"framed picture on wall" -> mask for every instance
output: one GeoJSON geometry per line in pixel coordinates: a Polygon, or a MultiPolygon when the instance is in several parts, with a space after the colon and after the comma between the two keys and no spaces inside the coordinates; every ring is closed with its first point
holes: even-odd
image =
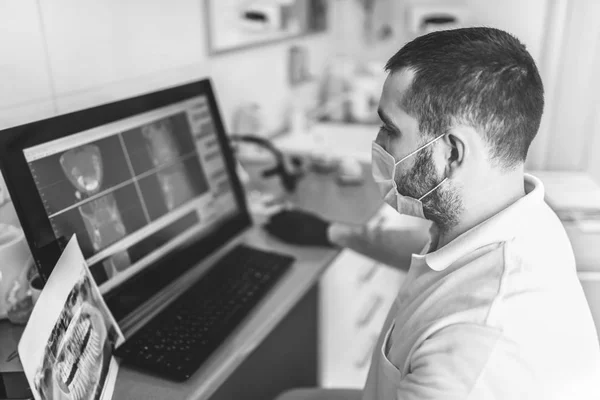
{"type": "Polygon", "coordinates": [[[218,54],[245,48],[258,46],[307,35],[326,31],[328,26],[328,0],[204,0],[207,30],[208,50],[210,54],[218,54]]]}

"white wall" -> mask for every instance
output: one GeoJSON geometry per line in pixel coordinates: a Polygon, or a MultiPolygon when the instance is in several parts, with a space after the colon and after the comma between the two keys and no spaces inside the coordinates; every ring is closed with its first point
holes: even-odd
{"type": "Polygon", "coordinates": [[[554,94],[555,105],[550,111],[551,122],[549,130],[549,139],[546,153],[545,166],[550,169],[589,170],[595,177],[600,177],[600,165],[596,159],[600,151],[600,129],[598,123],[598,116],[600,100],[598,93],[600,82],[598,74],[600,66],[600,25],[597,20],[600,13],[600,1],[587,1],[569,0],[564,33],[564,41],[560,54],[558,80],[554,94]]]}
{"type": "Polygon", "coordinates": [[[322,34],[254,49],[212,57],[207,56],[204,7],[203,0],[102,0],[54,0],[50,2],[31,0],[5,0],[0,3],[0,53],[3,59],[0,69],[0,129],[41,118],[68,112],[208,76],[213,78],[226,121],[230,121],[232,110],[239,103],[250,100],[259,102],[269,109],[268,123],[277,125],[282,117],[278,111],[291,92],[287,83],[287,49],[294,43],[307,44],[312,70],[319,71],[329,52],[331,34],[322,34]]]}
{"type": "Polygon", "coordinates": [[[36,0],[7,0],[0,3],[0,129],[12,125],[22,122],[51,115],[54,111],[50,75],[46,56],[44,39],[36,0]]]}

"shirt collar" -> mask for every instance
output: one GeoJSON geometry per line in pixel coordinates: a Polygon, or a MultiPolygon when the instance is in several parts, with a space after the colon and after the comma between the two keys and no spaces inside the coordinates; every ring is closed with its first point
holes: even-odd
{"type": "Polygon", "coordinates": [[[502,242],[512,239],[519,233],[520,229],[532,215],[532,210],[544,201],[544,187],[540,180],[526,173],[524,185],[526,194],[521,198],[502,211],[462,234],[441,248],[425,255],[425,261],[430,268],[436,271],[441,271],[464,256],[480,248],[495,243],[502,242]]]}

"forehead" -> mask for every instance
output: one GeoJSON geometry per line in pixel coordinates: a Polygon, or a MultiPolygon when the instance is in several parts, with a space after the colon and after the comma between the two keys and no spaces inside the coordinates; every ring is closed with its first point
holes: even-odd
{"type": "Polygon", "coordinates": [[[389,113],[396,113],[399,109],[404,111],[401,104],[404,97],[411,85],[415,74],[413,70],[403,68],[399,71],[391,72],[387,77],[384,84],[380,101],[380,106],[385,111],[389,113]]]}
{"type": "Polygon", "coordinates": [[[403,134],[413,136],[419,136],[419,127],[418,120],[407,112],[402,105],[404,96],[406,95],[412,83],[415,73],[411,70],[404,69],[389,74],[385,82],[383,87],[379,105],[379,113],[382,117],[384,123],[400,130],[403,134]]]}

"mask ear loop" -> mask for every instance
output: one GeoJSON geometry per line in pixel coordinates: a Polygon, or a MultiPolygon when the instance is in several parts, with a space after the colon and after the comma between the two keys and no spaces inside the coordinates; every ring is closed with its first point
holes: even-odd
{"type": "Polygon", "coordinates": [[[446,181],[448,180],[448,177],[445,177],[441,182],[432,189],[426,193],[417,200],[422,201],[422,199],[426,197],[433,192],[438,188],[446,181]]]}
{"type": "MultiPolygon", "coordinates": [[[[449,179],[446,176],[440,183],[433,188],[418,199],[420,201],[426,197],[437,189],[445,182],[449,179]]],[[[443,133],[431,141],[422,146],[414,152],[409,155],[408,157],[416,152],[417,152],[427,147],[446,135],[446,133],[443,133]]]]}
{"type": "Polygon", "coordinates": [[[438,140],[445,136],[445,133],[441,135],[426,143],[412,152],[407,155],[400,160],[396,162],[396,166],[397,165],[412,156],[429,146],[436,142],[438,140]]]}
{"type": "MultiPolygon", "coordinates": [[[[402,162],[417,153],[436,142],[438,140],[445,136],[446,132],[426,143],[412,152],[407,155],[400,160],[395,162],[393,171],[392,176],[392,181],[395,189],[398,191],[397,184],[395,178],[396,167],[402,162]]],[[[447,177],[443,180],[436,186],[418,199],[420,201],[428,195],[434,191],[445,182],[448,178],[447,177]]],[[[389,155],[385,150],[383,151],[389,155]]]]}

